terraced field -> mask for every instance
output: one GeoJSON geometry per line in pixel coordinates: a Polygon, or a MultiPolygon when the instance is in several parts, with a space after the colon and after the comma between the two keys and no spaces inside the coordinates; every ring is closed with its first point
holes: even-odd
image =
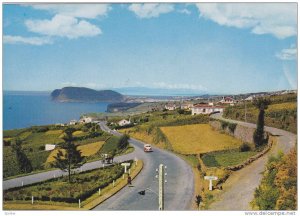
{"type": "Polygon", "coordinates": [[[238,148],[242,143],[241,141],[230,136],[229,135],[220,133],[216,131],[212,130],[211,126],[207,124],[198,124],[194,125],[175,126],[169,127],[162,127],[160,128],[167,138],[175,151],[184,154],[196,154],[229,149],[238,148]]]}

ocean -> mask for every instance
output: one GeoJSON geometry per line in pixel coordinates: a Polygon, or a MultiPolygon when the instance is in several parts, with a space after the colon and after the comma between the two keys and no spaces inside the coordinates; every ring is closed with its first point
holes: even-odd
{"type": "Polygon", "coordinates": [[[3,129],[6,130],[22,128],[28,127],[36,125],[43,125],[61,123],[66,123],[73,119],[79,120],[80,116],[85,113],[102,112],[106,112],[108,103],[104,102],[92,103],[63,103],[52,101],[49,93],[20,92],[3,92],[3,129]]]}

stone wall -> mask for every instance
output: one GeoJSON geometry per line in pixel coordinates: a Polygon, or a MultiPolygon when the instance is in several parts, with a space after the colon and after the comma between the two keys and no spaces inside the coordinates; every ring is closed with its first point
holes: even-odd
{"type": "Polygon", "coordinates": [[[238,125],[237,124],[233,134],[228,128],[228,127],[224,130],[222,129],[222,125],[220,121],[214,120],[212,121],[209,122],[209,123],[212,127],[214,129],[219,131],[223,131],[228,134],[233,136],[238,139],[242,140],[244,142],[251,143],[255,142],[253,140],[253,136],[255,129],[253,128],[249,128],[244,126],[238,125]]]}

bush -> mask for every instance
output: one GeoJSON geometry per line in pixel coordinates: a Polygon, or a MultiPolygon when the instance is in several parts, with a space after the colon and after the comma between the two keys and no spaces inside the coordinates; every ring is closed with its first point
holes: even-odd
{"type": "Polygon", "coordinates": [[[251,148],[249,144],[247,143],[243,143],[240,147],[240,149],[239,147],[240,152],[246,152],[251,150],[251,148]]]}
{"type": "Polygon", "coordinates": [[[233,134],[236,128],[237,124],[235,123],[228,123],[228,127],[231,133],[233,134]]]}

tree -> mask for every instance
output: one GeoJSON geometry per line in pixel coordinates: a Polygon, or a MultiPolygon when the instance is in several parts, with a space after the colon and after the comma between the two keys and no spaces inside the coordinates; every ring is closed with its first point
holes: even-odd
{"type": "Polygon", "coordinates": [[[20,139],[16,139],[14,145],[12,145],[12,148],[13,150],[16,154],[16,156],[19,168],[22,173],[27,173],[32,172],[33,168],[32,167],[31,161],[29,160],[21,146],[22,142],[20,139]]]}
{"type": "Polygon", "coordinates": [[[130,139],[130,138],[128,134],[124,134],[120,139],[118,143],[118,149],[122,150],[126,148],[129,144],[128,140],[130,139]]]}
{"type": "Polygon", "coordinates": [[[73,135],[74,129],[70,128],[68,128],[63,132],[65,132],[65,136],[63,138],[64,142],[61,147],[62,149],[61,151],[60,149],[55,157],[54,155],[55,161],[51,164],[55,167],[68,172],[68,177],[70,183],[71,181],[71,173],[72,169],[74,169],[78,168],[83,165],[84,161],[84,157],[82,156],[81,155],[81,151],[76,148],[78,147],[74,144],[74,140],[73,135]]]}
{"type": "Polygon", "coordinates": [[[264,119],[265,111],[268,107],[269,104],[270,106],[270,99],[264,98],[257,98],[259,99],[255,99],[253,103],[255,107],[259,109],[259,113],[257,121],[257,126],[253,136],[254,142],[257,148],[258,147],[263,145],[265,141],[264,136],[264,119]]]}

